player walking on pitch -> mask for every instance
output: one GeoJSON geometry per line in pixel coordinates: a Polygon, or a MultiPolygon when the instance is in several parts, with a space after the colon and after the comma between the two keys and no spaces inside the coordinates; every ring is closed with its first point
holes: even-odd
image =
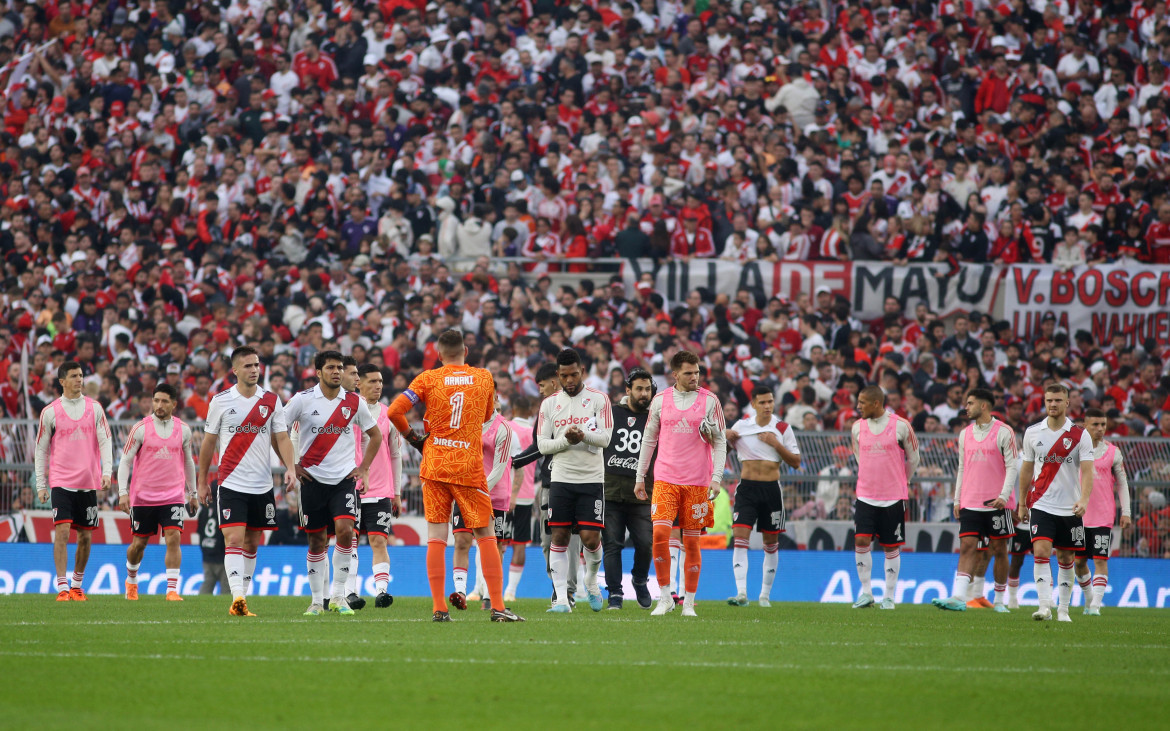
{"type": "Polygon", "coordinates": [[[958,441],[960,459],[955,481],[954,514],[960,521],[960,556],[950,598],[933,600],[934,605],[946,610],[965,611],[967,607],[967,594],[974,570],[980,565],[986,570],[986,563],[980,561],[977,549],[983,536],[987,536],[991,543],[990,553],[995,557],[995,612],[1006,613],[1005,595],[1008,576],[1007,556],[1009,544],[1015,534],[1013,518],[1007,509],[1008,499],[1017,481],[1017,447],[1012,429],[990,415],[996,397],[990,390],[974,389],[966,397],[966,411],[972,422],[960,434],[958,441]]]}
{"type": "Polygon", "coordinates": [[[424,515],[428,524],[427,573],[433,601],[433,622],[450,622],[450,616],[445,597],[445,555],[452,501],[459,505],[462,519],[472,530],[482,554],[482,564],[492,607],[491,622],[516,622],[525,620],[504,607],[502,592],[502,569],[493,529],[493,512],[484,472],[481,445],[483,424],[494,416],[494,385],[490,372],[465,365],[466,350],[461,333],[449,329],[439,336],[436,344],[443,366],[418,375],[407,390],[398,396],[390,406],[388,416],[391,422],[423,455],[420,471],[423,488],[424,515]],[[419,436],[410,427],[404,415],[419,402],[424,406],[427,434],[419,436]]]}
{"type": "Polygon", "coordinates": [[[1093,490],[1094,471],[1092,438],[1083,428],[1075,425],[1066,415],[1068,404],[1068,389],[1060,383],[1051,383],[1045,390],[1044,400],[1048,418],[1029,427],[1024,436],[1019,482],[1021,497],[1019,510],[1021,521],[1030,517],[1035,581],[1040,608],[1031,616],[1038,621],[1051,620],[1052,580],[1050,562],[1054,547],[1058,562],[1058,587],[1057,620],[1070,623],[1069,609],[1074,578],[1075,553],[1086,545],[1082,519],[1093,490]],[[1033,475],[1036,461],[1043,464],[1039,474],[1033,475]]]}
{"type": "Polygon", "coordinates": [[[127,600],[138,600],[138,573],[148,540],[162,530],[166,547],[164,560],[167,579],[166,601],[183,601],[180,594],[181,536],[185,508],[193,516],[196,508],[195,477],[191,428],[172,415],[180,397],[178,389],[166,383],[158,383],[153,392],[153,413],[136,424],[129,434],[118,470],[119,508],[131,516],[132,540],[127,550],[125,596],[127,600]]]}
{"type": "Polygon", "coordinates": [[[359,493],[365,491],[370,466],[378,452],[381,435],[365,400],[356,393],[341,388],[344,365],[339,351],[327,350],[315,354],[315,365],[319,385],[294,395],[285,408],[286,422],[298,425],[300,458],[295,470],[302,486],[300,498],[301,523],[309,541],[307,562],[312,600],[305,616],[317,616],[323,613],[327,573],[325,558],[328,545],[327,526],[333,524],[336,537],[333,560],[334,572],[330,610],[352,616],[353,611],[345,598],[353,540],[359,509],[359,493]],[[361,465],[353,465],[359,430],[368,437],[361,465]]]}
{"type": "Polygon", "coordinates": [[[671,566],[669,544],[673,520],[677,515],[682,533],[685,556],[685,593],[682,616],[696,616],[694,605],[701,568],[700,536],[703,528],[713,525],[713,499],[720,489],[726,458],[725,426],[722,407],[717,397],[699,385],[698,357],[693,353],[682,349],[671,358],[670,366],[675,378],[675,385],[652,399],[642,444],[635,493],[640,499],[646,499],[645,478],[657,447],[651,513],[653,524],[653,551],[655,571],[660,594],[651,616],[660,616],[674,610],[675,604],[669,593],[671,566]]]}
{"type": "MultiPolygon", "coordinates": [[[[372,568],[375,584],[375,608],[386,608],[392,604],[393,598],[388,592],[390,566],[387,545],[391,521],[400,515],[401,501],[398,490],[403,483],[402,450],[401,436],[390,425],[387,406],[380,403],[383,389],[383,377],[379,368],[372,364],[363,364],[358,370],[360,391],[375,421],[381,437],[377,445],[377,451],[369,468],[365,490],[361,498],[361,530],[367,537],[373,556],[372,568]]],[[[363,435],[363,443],[358,452],[364,461],[364,450],[370,437],[363,435]]]]}
{"type": "Polygon", "coordinates": [[[283,481],[286,494],[296,486],[294,450],[288,435],[283,406],[276,394],[258,386],[261,365],[257,351],[249,346],[240,346],[233,351],[230,362],[238,384],[214,396],[209,406],[199,458],[198,479],[199,500],[206,505],[210,503],[209,471],[213,455],[219,447],[219,464],[217,473],[219,521],[226,545],[224,563],[233,600],[229,613],[235,616],[256,616],[248,610],[245,597],[250,589],[257,548],[263,540],[262,532],[276,530],[274,493],[269,449],[276,449],[286,469],[283,481]]]}
{"type": "Polygon", "coordinates": [[[727,603],[734,606],[747,606],[748,545],[751,531],[754,526],[762,533],[765,554],[759,605],[765,607],[770,606],[770,595],[778,565],[779,534],[785,531],[784,499],[779,482],[781,461],[790,468],[798,469],[801,463],[800,451],[793,429],[773,415],[774,395],[769,387],[758,385],[752,389],[751,402],[756,416],[742,419],[726,432],[728,442],[738,452],[742,466],[741,479],[735,494],[733,525],[733,572],[737,593],[727,603]]]}
{"type": "Polygon", "coordinates": [[[1098,616],[1108,587],[1108,559],[1111,546],[1112,530],[1116,513],[1115,498],[1120,505],[1122,529],[1128,528],[1132,522],[1129,489],[1121,452],[1116,445],[1103,440],[1106,427],[1106,415],[1099,409],[1093,408],[1086,411],[1085,428],[1093,442],[1095,475],[1093,488],[1083,519],[1085,530],[1085,545],[1075,558],[1075,574],[1084,596],[1084,615],[1098,616]],[[1094,564],[1093,576],[1089,575],[1088,560],[1091,556],[1094,564]]]}
{"type": "Polygon", "coordinates": [[[63,394],[41,412],[34,457],[38,502],[51,501],[54,521],[54,559],[56,574],[57,601],[87,601],[83,588],[84,574],[91,547],[91,534],[98,524],[98,489],[107,490],[111,484],[112,464],[112,445],[110,431],[102,405],[82,394],[84,379],[81,363],[66,361],[58,367],[57,375],[63,394]],[[67,580],[68,539],[71,528],[78,533],[72,581],[67,580]]]}
{"type": "Polygon", "coordinates": [[[852,608],[866,608],[874,605],[871,582],[872,562],[871,548],[874,537],[885,550],[885,591],[880,609],[894,609],[898,577],[900,569],[900,547],[905,543],[905,520],[908,496],[908,481],[916,472],[920,459],[918,441],[909,421],[885,411],[885,392],[878,386],[868,386],[859,393],[858,402],[859,419],[852,428],[853,445],[858,465],[855,512],[855,552],[860,592],[852,608]]]}
{"type": "Polygon", "coordinates": [[[569,556],[568,549],[572,527],[577,526],[586,561],[585,587],[590,607],[595,611],[602,610],[602,599],[597,577],[603,556],[600,533],[604,526],[604,449],[610,442],[613,427],[612,412],[608,396],[583,384],[584,371],[579,353],[572,349],[564,349],[557,356],[557,371],[562,389],[543,401],[539,413],[537,442],[539,451],[552,459],[548,522],[551,530],[550,561],[557,600],[547,612],[571,613],[568,592],[568,573],[576,568],[576,556],[569,556]]]}

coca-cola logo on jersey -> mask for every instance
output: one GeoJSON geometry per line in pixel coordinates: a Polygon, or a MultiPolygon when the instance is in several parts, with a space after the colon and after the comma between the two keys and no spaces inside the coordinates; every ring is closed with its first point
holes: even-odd
{"type": "Polygon", "coordinates": [[[583,425],[589,421],[589,417],[567,417],[569,418],[558,420],[554,420],[554,427],[557,428],[566,426],[583,425]]]}
{"type": "Polygon", "coordinates": [[[611,455],[606,465],[607,468],[614,468],[632,470],[636,470],[638,466],[639,457],[628,457],[622,458],[615,455],[611,455]]]}

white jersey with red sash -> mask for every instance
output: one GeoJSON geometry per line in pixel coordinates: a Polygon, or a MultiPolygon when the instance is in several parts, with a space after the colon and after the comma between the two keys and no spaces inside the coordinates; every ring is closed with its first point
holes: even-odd
{"type": "Polygon", "coordinates": [[[251,494],[262,494],[272,489],[271,435],[288,431],[283,406],[276,394],[258,387],[252,397],[244,397],[234,386],[214,396],[209,406],[204,433],[217,435],[220,456],[216,480],[220,487],[251,494]]]}
{"type": "Polygon", "coordinates": [[[1023,441],[1023,462],[1039,463],[1026,499],[1027,506],[1056,516],[1072,516],[1074,507],[1081,497],[1080,480],[1080,466],[1082,462],[1092,462],[1094,458],[1092,441],[1087,432],[1066,418],[1065,423],[1057,430],[1050,429],[1046,419],[1027,428],[1023,441]]]}
{"type": "Polygon", "coordinates": [[[365,401],[357,393],[340,390],[334,399],[326,399],[319,386],[295,394],[284,409],[287,422],[298,424],[300,456],[299,463],[313,479],[324,484],[338,484],[354,471],[356,445],[361,439],[355,435],[371,428],[376,424],[365,401]]]}

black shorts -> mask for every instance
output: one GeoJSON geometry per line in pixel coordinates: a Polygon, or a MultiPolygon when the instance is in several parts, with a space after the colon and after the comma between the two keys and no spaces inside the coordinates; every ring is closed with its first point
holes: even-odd
{"type": "Polygon", "coordinates": [[[761,533],[776,534],[785,532],[785,517],[782,491],[778,481],[765,481],[741,480],[735,494],[733,526],[738,527],[756,528],[761,533]]]}
{"type": "Polygon", "coordinates": [[[92,531],[98,526],[98,503],[96,490],[72,490],[56,487],[50,490],[54,525],[70,523],[74,530],[92,531]]]}
{"type": "Polygon", "coordinates": [[[1085,530],[1080,516],[1057,516],[1040,510],[1032,509],[1030,513],[1031,531],[1031,539],[1033,543],[1039,540],[1046,540],[1051,542],[1054,548],[1061,550],[1079,551],[1085,548],[1085,530]]]}
{"type": "Polygon", "coordinates": [[[132,524],[132,532],[134,536],[147,537],[154,536],[161,530],[182,530],[186,507],[182,503],[156,506],[132,506],[130,513],[132,524]]]}
{"type": "Polygon", "coordinates": [[[220,528],[236,526],[244,526],[248,529],[265,531],[276,530],[274,490],[270,489],[263,493],[257,494],[240,492],[227,488],[219,487],[217,500],[220,518],[220,528]]]}
{"type": "Polygon", "coordinates": [[[988,550],[989,540],[999,540],[1011,538],[1015,534],[1013,518],[1007,509],[983,511],[964,508],[960,510],[960,538],[968,536],[975,536],[979,542],[979,550],[988,550]]]}
{"type": "Polygon", "coordinates": [[[858,499],[854,505],[855,536],[865,536],[876,537],[878,543],[884,547],[895,547],[905,544],[905,529],[906,501],[902,500],[886,507],[877,507],[858,499]]]}
{"type": "Polygon", "coordinates": [[[533,505],[517,505],[509,515],[510,532],[506,537],[514,544],[524,544],[532,542],[532,521],[533,505]]]}
{"type": "MultiPolygon", "coordinates": [[[[493,521],[492,526],[497,541],[502,541],[506,536],[508,528],[508,511],[493,508],[493,521]]],[[[452,509],[452,516],[451,520],[452,532],[457,533],[471,533],[474,531],[466,525],[462,518],[458,504],[455,504],[452,509]]]]}
{"type": "Polygon", "coordinates": [[[586,483],[580,484],[561,482],[554,482],[550,484],[549,498],[548,524],[550,528],[565,527],[601,531],[604,527],[604,488],[602,483],[586,483]]]}
{"type": "Polygon", "coordinates": [[[391,524],[393,516],[393,501],[388,498],[382,498],[376,501],[360,503],[359,520],[357,524],[360,533],[388,537],[391,531],[391,524]]]}
{"type": "Polygon", "coordinates": [[[1016,528],[1010,547],[1010,553],[1013,555],[1025,555],[1031,553],[1030,529],[1016,528]]]}
{"type": "Polygon", "coordinates": [[[336,484],[325,484],[309,478],[301,481],[301,491],[300,514],[302,527],[306,533],[314,533],[323,531],[338,520],[348,520],[357,523],[360,515],[359,500],[355,479],[348,478],[336,484]]]}
{"type": "Polygon", "coordinates": [[[1108,560],[1111,549],[1112,531],[1111,527],[1084,527],[1085,547],[1077,551],[1077,557],[1085,559],[1095,559],[1108,560]]]}

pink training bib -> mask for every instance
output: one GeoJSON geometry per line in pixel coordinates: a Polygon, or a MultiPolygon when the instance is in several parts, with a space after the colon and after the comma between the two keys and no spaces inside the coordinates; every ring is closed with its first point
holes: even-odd
{"type": "Polygon", "coordinates": [[[129,489],[132,506],[148,506],[171,505],[184,503],[186,478],[183,462],[182,441],[182,421],[172,417],[172,434],[167,438],[160,437],[156,430],[153,416],[148,416],[141,422],[144,426],[143,443],[136,454],[129,489]]]}
{"type": "Polygon", "coordinates": [[[1103,456],[1099,459],[1094,460],[1095,475],[1093,488],[1083,519],[1084,527],[1113,527],[1116,513],[1115,494],[1116,481],[1112,468],[1117,448],[1115,444],[1108,444],[1103,456]]]}
{"type": "Polygon", "coordinates": [[[1002,424],[999,420],[993,419],[988,435],[981,441],[976,439],[973,423],[964,430],[963,482],[960,498],[960,508],[973,509],[986,509],[985,502],[999,498],[1006,475],[1006,466],[997,443],[997,437],[1002,424]]]}
{"type": "MultiPolygon", "coordinates": [[[[535,476],[536,466],[534,462],[522,468],[522,482],[517,497],[518,501],[532,501],[535,497],[535,476]]],[[[527,449],[534,443],[531,429],[512,421],[513,437],[519,441],[520,452],[527,449]]]]}
{"type": "MultiPolygon", "coordinates": [[[[509,429],[506,421],[501,415],[496,414],[490,424],[489,428],[482,434],[482,447],[485,475],[490,474],[495,462],[501,459],[506,460],[510,459],[508,455],[496,455],[495,441],[499,428],[509,429]]],[[[507,510],[510,503],[512,483],[511,467],[509,466],[504,469],[504,474],[490,492],[493,509],[498,510],[507,510]]]]}
{"type": "Polygon", "coordinates": [[[700,436],[699,427],[706,415],[707,396],[710,392],[700,387],[694,403],[687,411],[681,411],[675,406],[674,399],[675,388],[671,387],[664,392],[662,399],[660,426],[657,449],[660,456],[654,467],[655,480],[683,486],[708,486],[711,482],[713,467],[713,448],[700,436]],[[669,459],[662,459],[660,455],[669,455],[669,459]]]}
{"type": "Polygon", "coordinates": [[[908,498],[908,487],[904,451],[897,441],[897,425],[900,417],[890,415],[886,428],[879,435],[873,435],[866,419],[862,420],[858,432],[859,454],[858,464],[857,497],[875,501],[904,500],[908,498]]]}
{"type": "Polygon", "coordinates": [[[101,483],[101,465],[93,401],[85,396],[85,408],[79,420],[70,419],[60,399],[53,401],[55,426],[51,441],[46,476],[48,487],[60,487],[78,490],[97,490],[101,483]]]}
{"type": "MultiPolygon", "coordinates": [[[[394,482],[392,461],[387,440],[391,438],[390,425],[387,407],[380,403],[375,407],[376,423],[382,435],[382,440],[377,453],[369,469],[367,490],[362,496],[363,500],[373,498],[393,498],[396,494],[396,486],[394,482]]],[[[359,448],[358,464],[360,465],[363,456],[359,448]]]]}

